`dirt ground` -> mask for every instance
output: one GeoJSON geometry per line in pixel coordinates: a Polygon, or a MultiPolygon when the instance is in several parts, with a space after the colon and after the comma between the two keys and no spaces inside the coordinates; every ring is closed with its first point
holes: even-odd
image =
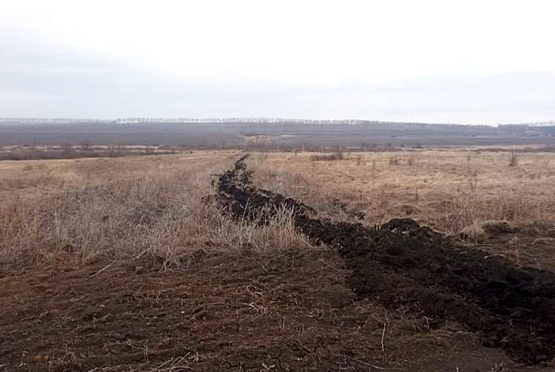
{"type": "Polygon", "coordinates": [[[401,310],[389,311],[370,300],[357,301],[345,282],[349,273],[335,252],[324,250],[294,251],[272,256],[257,255],[241,256],[198,254],[181,269],[161,271],[159,263],[149,260],[113,264],[107,267],[104,263],[83,267],[72,266],[71,259],[41,270],[16,275],[5,272],[0,280],[1,313],[0,322],[0,370],[7,371],[310,371],[542,371],[546,368],[519,366],[497,349],[482,347],[477,336],[457,323],[449,323],[432,330],[425,317],[416,317],[401,310]]]}

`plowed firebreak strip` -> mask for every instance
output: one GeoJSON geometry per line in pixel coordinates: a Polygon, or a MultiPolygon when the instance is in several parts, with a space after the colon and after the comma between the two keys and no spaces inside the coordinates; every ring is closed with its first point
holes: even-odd
{"type": "Polygon", "coordinates": [[[456,321],[479,333],[484,346],[500,347],[516,360],[529,364],[541,364],[555,357],[555,273],[528,268],[518,268],[503,258],[487,256],[484,252],[464,248],[440,234],[409,219],[394,219],[383,225],[369,228],[359,223],[334,223],[316,218],[314,210],[305,204],[280,194],[258,188],[251,183],[251,174],[246,165],[247,154],[236,162],[234,168],[220,175],[216,183],[216,199],[222,209],[234,218],[255,220],[263,224],[282,207],[292,211],[296,229],[315,242],[327,244],[336,248],[352,272],[349,282],[358,297],[368,297],[394,309],[401,306],[430,317],[437,326],[447,320],[456,321]]]}

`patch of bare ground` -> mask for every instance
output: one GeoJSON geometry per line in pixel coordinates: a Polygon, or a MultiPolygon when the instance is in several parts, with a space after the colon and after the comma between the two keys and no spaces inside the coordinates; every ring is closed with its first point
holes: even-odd
{"type": "Polygon", "coordinates": [[[549,224],[536,223],[528,224],[510,225],[503,221],[487,221],[479,230],[478,235],[473,239],[464,239],[463,242],[468,246],[483,250],[494,256],[502,257],[512,261],[518,266],[525,267],[531,267],[541,270],[555,270],[555,257],[552,252],[555,246],[555,228],[549,224]],[[509,229],[487,229],[490,224],[501,224],[509,229]]]}
{"type": "Polygon", "coordinates": [[[142,258],[132,263],[114,263],[108,268],[104,262],[77,268],[66,262],[17,276],[6,276],[0,279],[1,312],[0,325],[0,371],[324,371],[533,371],[537,369],[519,367],[495,349],[481,347],[476,336],[453,322],[432,330],[426,318],[413,316],[400,309],[390,312],[370,300],[357,301],[344,282],[348,274],[341,260],[334,252],[325,250],[292,250],[278,254],[254,254],[238,255],[197,253],[185,267],[162,271],[158,262],[142,258]]]}

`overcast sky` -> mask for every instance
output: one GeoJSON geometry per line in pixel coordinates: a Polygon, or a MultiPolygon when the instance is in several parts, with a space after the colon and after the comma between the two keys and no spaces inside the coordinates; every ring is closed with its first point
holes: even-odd
{"type": "Polygon", "coordinates": [[[555,120],[555,50],[553,46],[555,1],[425,1],[348,1],[283,1],[204,0],[188,1],[50,1],[1,0],[0,5],[0,117],[73,117],[77,118],[160,117],[246,117],[332,118],[488,124],[555,120]]]}

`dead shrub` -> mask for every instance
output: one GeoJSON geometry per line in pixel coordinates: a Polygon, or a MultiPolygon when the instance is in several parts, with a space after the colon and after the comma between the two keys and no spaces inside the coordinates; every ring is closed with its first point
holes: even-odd
{"type": "Polygon", "coordinates": [[[518,154],[515,150],[511,151],[509,155],[509,159],[508,166],[511,167],[516,167],[518,164],[518,154]]]}
{"type": "Polygon", "coordinates": [[[313,155],[309,158],[313,161],[335,161],[344,160],[348,159],[344,156],[343,152],[335,152],[337,153],[318,155],[313,155]]]}

